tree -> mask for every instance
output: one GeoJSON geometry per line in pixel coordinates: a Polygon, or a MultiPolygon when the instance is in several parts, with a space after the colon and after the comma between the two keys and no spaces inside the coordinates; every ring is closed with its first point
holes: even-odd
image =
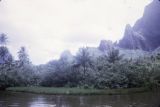
{"type": "Polygon", "coordinates": [[[13,58],[9,51],[7,47],[2,46],[1,48],[0,46],[0,64],[2,64],[11,63],[13,59],[13,58]]]}
{"type": "Polygon", "coordinates": [[[18,56],[20,64],[24,65],[25,64],[29,64],[30,63],[28,55],[25,47],[21,47],[19,53],[18,51],[18,56]]]}
{"type": "Polygon", "coordinates": [[[1,34],[0,35],[0,45],[4,46],[5,44],[6,46],[7,40],[7,35],[3,33],[1,34]]]}
{"type": "Polygon", "coordinates": [[[92,64],[90,63],[92,62],[91,59],[91,57],[88,51],[88,48],[83,48],[79,49],[79,51],[77,55],[76,56],[76,61],[77,63],[75,64],[82,66],[83,70],[83,75],[85,76],[87,71],[87,67],[92,64]]]}
{"type": "Polygon", "coordinates": [[[107,52],[107,58],[108,62],[112,63],[116,63],[114,62],[121,60],[123,57],[123,55],[120,55],[119,50],[114,48],[113,46],[112,48],[110,48],[107,52]]]}
{"type": "Polygon", "coordinates": [[[20,59],[16,62],[19,63],[16,65],[19,65],[15,67],[17,67],[18,75],[19,73],[19,78],[21,78],[21,80],[20,85],[24,86],[33,85],[37,85],[39,80],[38,81],[37,73],[34,71],[36,70],[35,66],[33,66],[29,59],[29,57],[27,51],[25,47],[21,47],[18,53],[18,58],[20,59]]]}
{"type": "Polygon", "coordinates": [[[5,45],[7,40],[7,38],[5,34],[1,34],[0,37],[0,89],[5,89],[8,85],[9,87],[11,83],[12,85],[12,80],[10,79],[8,74],[10,73],[8,72],[12,70],[12,66],[13,58],[8,49],[5,45]]]}
{"type": "Polygon", "coordinates": [[[0,36],[0,46],[1,44],[0,49],[0,64],[3,64],[11,62],[13,58],[8,49],[5,45],[6,45],[7,41],[7,36],[6,35],[2,33],[0,36]]]}

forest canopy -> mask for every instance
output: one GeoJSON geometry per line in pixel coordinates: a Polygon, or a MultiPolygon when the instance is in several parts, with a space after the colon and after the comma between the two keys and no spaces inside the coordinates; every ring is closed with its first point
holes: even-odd
{"type": "Polygon", "coordinates": [[[64,51],[61,56],[58,60],[52,60],[46,64],[40,65],[33,65],[30,59],[26,49],[23,45],[17,53],[18,59],[19,60],[15,60],[7,47],[8,39],[7,35],[1,33],[0,38],[0,89],[4,89],[8,87],[23,86],[33,86],[56,87],[68,87],[91,88],[103,89],[122,88],[146,87],[151,87],[156,87],[160,85],[160,56],[159,52],[154,53],[144,56],[135,57],[131,56],[130,58],[126,57],[126,54],[121,54],[123,50],[117,47],[110,41],[101,41],[99,47],[93,49],[89,47],[80,48],[76,55],[74,56],[68,51],[64,51]],[[96,54],[96,49],[98,53],[96,54]]]}

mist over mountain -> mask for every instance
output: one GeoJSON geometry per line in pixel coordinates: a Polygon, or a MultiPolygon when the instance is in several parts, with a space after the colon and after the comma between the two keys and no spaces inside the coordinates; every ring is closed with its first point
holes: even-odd
{"type": "Polygon", "coordinates": [[[154,50],[160,46],[160,25],[159,21],[160,17],[160,1],[158,0],[153,0],[150,4],[145,7],[145,10],[142,18],[137,21],[133,27],[132,27],[129,25],[127,25],[125,31],[124,36],[119,42],[118,46],[125,49],[141,49],[146,51],[150,51],[154,50]]]}

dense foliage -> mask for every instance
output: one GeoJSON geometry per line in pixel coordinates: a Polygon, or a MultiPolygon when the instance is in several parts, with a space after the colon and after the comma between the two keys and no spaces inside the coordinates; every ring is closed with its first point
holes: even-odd
{"type": "Polygon", "coordinates": [[[25,47],[21,47],[18,53],[18,60],[14,60],[6,45],[7,38],[4,34],[0,36],[0,45],[1,43],[0,50],[0,88],[3,89],[7,87],[22,86],[35,86],[58,87],[71,87],[94,88],[102,89],[109,88],[123,88],[144,87],[148,87],[152,88],[154,87],[158,87],[160,83],[160,54],[151,55],[147,57],[132,58],[128,59],[124,58],[124,55],[120,55],[119,50],[113,46],[109,45],[108,44],[106,48],[102,43],[100,49],[105,53],[100,56],[96,57],[90,54],[89,48],[81,48],[78,53],[74,57],[69,51],[65,51],[61,56],[59,60],[54,60],[44,65],[34,66],[29,59],[26,48],[25,47]]]}

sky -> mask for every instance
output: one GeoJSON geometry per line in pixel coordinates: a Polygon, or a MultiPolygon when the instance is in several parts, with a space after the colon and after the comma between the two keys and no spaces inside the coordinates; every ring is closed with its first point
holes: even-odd
{"type": "Polygon", "coordinates": [[[17,58],[17,53],[21,46],[25,46],[27,48],[30,59],[33,64],[43,64],[51,60],[59,58],[60,54],[65,50],[70,50],[72,54],[76,54],[79,47],[83,47],[87,46],[92,47],[98,47],[100,40],[104,39],[108,40],[117,41],[123,37],[124,31],[126,24],[133,26],[137,19],[143,16],[144,7],[152,0],[2,0],[0,3],[0,33],[5,33],[8,37],[8,46],[15,59],[17,58]]]}

